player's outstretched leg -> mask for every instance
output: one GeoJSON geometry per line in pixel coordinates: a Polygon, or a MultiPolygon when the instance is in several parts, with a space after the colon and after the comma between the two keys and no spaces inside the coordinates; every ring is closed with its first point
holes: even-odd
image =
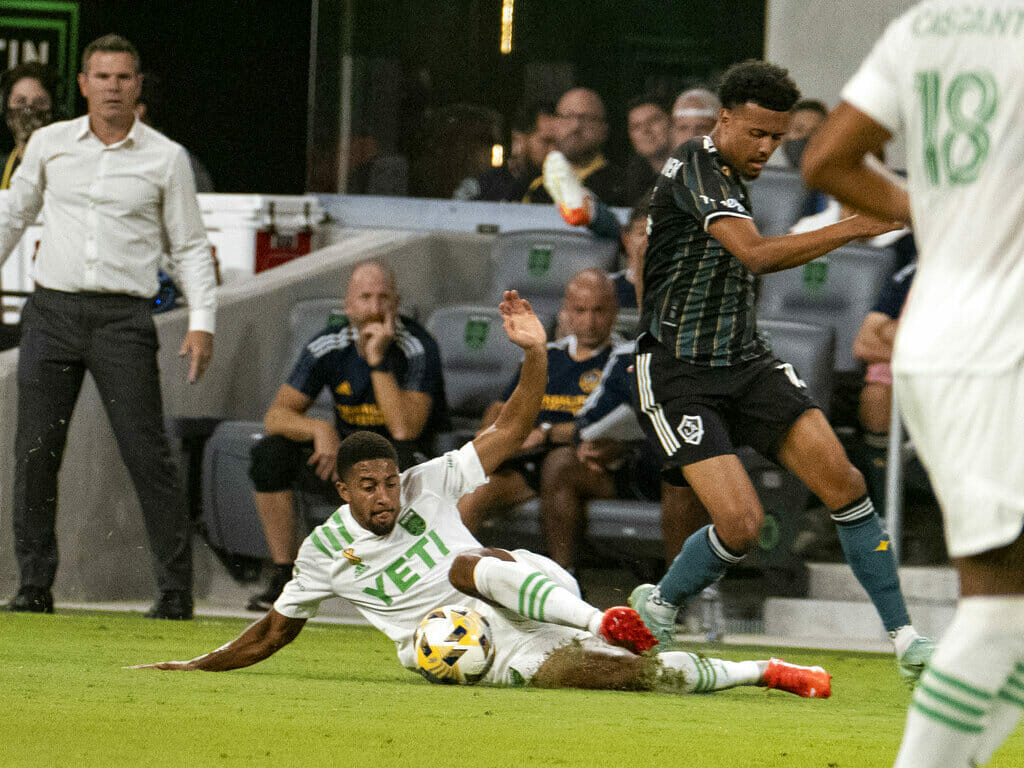
{"type": "Polygon", "coordinates": [[[634,611],[626,607],[616,607],[604,613],[579,597],[578,587],[566,571],[549,559],[526,551],[518,550],[512,555],[517,559],[508,560],[493,556],[481,557],[475,562],[472,573],[476,594],[528,618],[583,629],[614,644],[638,653],[653,647],[657,642],[634,611]]]}
{"type": "Polygon", "coordinates": [[[706,693],[741,686],[757,686],[789,692],[807,698],[828,698],[831,693],[831,676],[820,666],[809,667],[791,664],[775,658],[765,661],[727,661],[679,651],[670,651],[659,654],[657,658],[662,664],[657,687],[661,690],[677,689],[687,693],[706,693]]]}
{"type": "Polygon", "coordinates": [[[695,532],[685,541],[681,550],[658,585],[642,584],[633,590],[628,601],[658,640],[662,650],[672,645],[677,612],[694,596],[721,578],[728,567],[743,561],[743,555],[733,553],[722,544],[713,525],[708,525],[695,532]]]}
{"type": "Polygon", "coordinates": [[[896,650],[899,673],[904,680],[912,684],[919,677],[934,649],[934,640],[920,636],[912,626],[900,587],[897,567],[889,536],[884,529],[869,497],[865,495],[831,513],[846,559],[858,580],[870,597],[896,650]]]}

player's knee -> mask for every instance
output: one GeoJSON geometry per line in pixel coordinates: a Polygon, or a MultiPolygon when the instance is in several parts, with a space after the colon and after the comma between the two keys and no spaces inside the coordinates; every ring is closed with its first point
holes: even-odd
{"type": "Polygon", "coordinates": [[[718,515],[715,524],[715,530],[720,541],[733,552],[744,553],[753,548],[757,541],[764,521],[764,514],[759,505],[738,505],[726,515],[718,515]]]}
{"type": "Polygon", "coordinates": [[[549,452],[543,462],[541,469],[541,479],[542,487],[555,487],[567,483],[575,484],[580,464],[570,446],[562,446],[549,452]]]}

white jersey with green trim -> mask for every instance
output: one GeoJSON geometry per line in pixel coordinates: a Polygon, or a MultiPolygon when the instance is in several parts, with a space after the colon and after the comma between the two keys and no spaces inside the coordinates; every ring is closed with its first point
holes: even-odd
{"type": "Polygon", "coordinates": [[[293,577],[273,606],[276,611],[291,618],[312,618],[323,600],[340,596],[352,604],[365,619],[396,643],[400,663],[410,668],[415,666],[414,631],[425,614],[440,605],[463,605],[479,609],[484,605],[455,589],[448,580],[449,569],[456,554],[482,546],[462,523],[455,502],[488,480],[471,441],[460,449],[415,466],[401,474],[401,507],[394,530],[381,537],[362,527],[351,514],[349,505],[343,505],[323,524],[317,527],[304,541],[297,557],[293,577]]]}
{"type": "Polygon", "coordinates": [[[902,132],[906,141],[908,181],[915,235],[920,253],[918,272],[899,326],[893,364],[896,372],[995,372],[1008,369],[1024,357],[1024,196],[1018,191],[1024,170],[1024,2],[1018,0],[935,0],[921,3],[893,22],[842,93],[842,98],[894,134],[902,132]]]}

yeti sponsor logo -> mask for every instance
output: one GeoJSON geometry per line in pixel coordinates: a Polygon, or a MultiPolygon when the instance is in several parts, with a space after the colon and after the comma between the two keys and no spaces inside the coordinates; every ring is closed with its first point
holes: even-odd
{"type": "Polygon", "coordinates": [[[692,445],[700,445],[704,432],[701,416],[697,415],[691,416],[686,414],[676,429],[685,442],[692,445]]]}

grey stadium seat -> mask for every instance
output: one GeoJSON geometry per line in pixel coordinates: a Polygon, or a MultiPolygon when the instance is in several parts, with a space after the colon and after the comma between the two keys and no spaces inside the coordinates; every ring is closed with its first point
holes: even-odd
{"type": "Polygon", "coordinates": [[[550,329],[560,308],[566,285],[571,277],[580,270],[593,267],[608,271],[614,267],[619,245],[618,241],[594,237],[587,232],[552,230],[524,230],[499,234],[495,238],[491,256],[492,266],[491,287],[488,298],[496,303],[501,300],[503,291],[514,289],[531,302],[539,318],[550,329]]]}
{"type": "Polygon", "coordinates": [[[849,372],[859,370],[861,364],[853,357],[852,348],[854,339],[866,315],[872,307],[893,269],[895,253],[891,248],[881,249],[858,243],[851,243],[801,267],[765,275],[762,280],[758,314],[760,318],[790,320],[831,326],[836,331],[836,371],[849,372]]]}
{"type": "Polygon", "coordinates": [[[755,225],[760,233],[765,236],[773,236],[785,234],[805,213],[805,207],[811,194],[802,182],[799,171],[769,166],[763,169],[759,178],[747,183],[755,225]]]}
{"type": "Polygon", "coordinates": [[[439,308],[427,319],[426,328],[436,339],[440,349],[446,391],[450,412],[457,425],[465,429],[476,429],[485,409],[493,402],[500,399],[522,360],[522,351],[509,340],[504,331],[500,313],[495,306],[465,304],[439,308]]]}

